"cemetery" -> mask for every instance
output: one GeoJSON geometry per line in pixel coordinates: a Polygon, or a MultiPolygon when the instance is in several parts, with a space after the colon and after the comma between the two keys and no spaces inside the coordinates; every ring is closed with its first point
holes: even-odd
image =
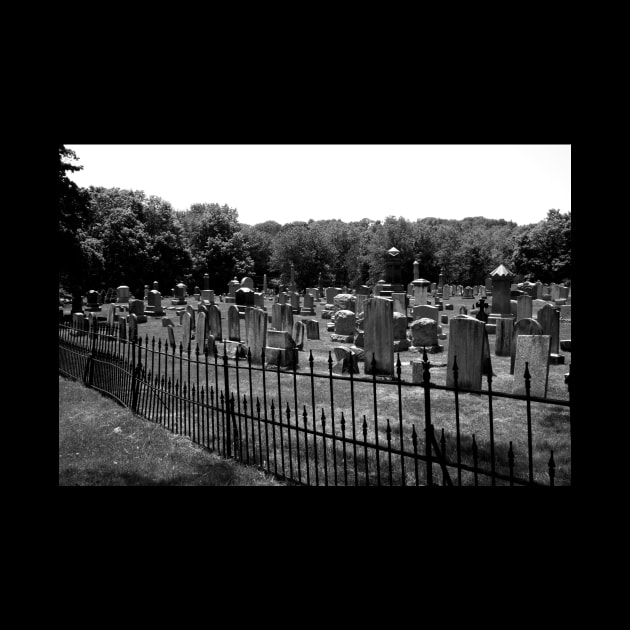
{"type": "MultiPolygon", "coordinates": [[[[385,189],[356,204],[356,196],[381,185],[394,160],[375,156],[365,182],[323,202],[315,197],[330,185],[326,169],[346,148],[336,146],[280,215],[275,204],[286,203],[281,194],[263,211],[258,193],[249,207],[251,223],[240,220],[236,208],[216,203],[172,203],[148,191],[75,183],[77,154],[60,144],[58,169],[59,375],[114,401],[160,431],[226,459],[253,467],[287,485],[426,486],[572,486],[571,313],[571,217],[552,207],[544,220],[528,222],[546,201],[524,206],[520,212],[505,199],[506,219],[469,214],[449,219],[447,213],[473,212],[473,197],[439,212],[438,199],[426,204],[417,201],[414,174],[407,161],[392,171],[398,186],[413,184],[404,203],[406,216],[393,216],[396,196],[385,189]],[[380,218],[356,217],[376,201],[380,218]],[[318,209],[314,219],[300,201],[306,194],[318,209]]],[[[273,191],[280,171],[286,185],[296,185],[299,178],[272,168],[264,182],[273,191]]],[[[239,174],[243,189],[256,191],[246,174],[239,174]]],[[[256,169],[267,169],[274,160],[257,160],[256,169]]],[[[457,176],[446,192],[461,192],[457,176]]],[[[469,158],[464,178],[479,164],[469,158]]],[[[209,147],[222,159],[225,148],[209,147]]],[[[301,161],[286,164],[301,172],[301,161]]],[[[537,187],[524,178],[529,192],[537,187]]]]}
{"type": "Polygon", "coordinates": [[[324,483],[341,483],[342,469],[346,484],[427,484],[426,474],[414,472],[418,461],[403,457],[389,467],[381,462],[386,452],[368,457],[375,469],[359,474],[367,459],[344,436],[362,437],[377,450],[399,440],[403,451],[426,446],[426,383],[437,390],[431,392],[431,442],[446,461],[459,461],[459,466],[442,475],[439,457],[426,455],[423,466],[432,467],[433,483],[480,484],[471,461],[481,450],[493,448],[492,464],[503,461],[505,480],[510,478],[516,448],[521,456],[521,475],[537,484],[550,485],[550,461],[554,485],[570,483],[570,433],[568,377],[570,360],[570,305],[533,297],[526,291],[512,297],[509,270],[501,264],[495,285],[467,289],[417,279],[406,289],[389,278],[369,293],[344,287],[327,287],[321,292],[263,295],[256,306],[251,296],[259,295],[249,281],[232,280],[223,292],[216,286],[213,296],[225,294],[225,301],[189,296],[178,286],[173,300],[164,302],[158,290],[147,291],[146,300],[131,298],[124,284],[115,301],[99,307],[92,292],[86,293],[81,315],[69,303],[60,308],[63,340],[71,347],[83,347],[87,357],[96,347],[132,353],[136,368],[140,364],[141,404],[147,405],[161,387],[172,394],[174,408],[157,409],[167,427],[198,440],[222,437],[222,443],[208,446],[230,456],[248,441],[243,461],[249,460],[282,477],[304,483],[303,477],[325,475],[324,483]],[[531,426],[546,425],[551,417],[556,425],[554,452],[527,452],[532,436],[524,430],[527,403],[500,395],[524,396],[530,387],[531,426]],[[211,431],[202,402],[218,413],[234,404],[233,422],[211,431]],[[319,462],[306,462],[310,436],[334,442],[334,446],[311,443],[311,458],[320,451],[319,462]],[[243,423],[254,421],[258,412],[267,424],[243,435],[243,423]],[[492,389],[492,427],[488,424],[489,398],[470,392],[492,389]],[[271,428],[284,436],[274,451],[270,436],[259,441],[271,428]],[[459,388],[458,413],[454,419],[453,387],[459,388]],[[564,464],[565,473],[558,475],[555,470],[564,464]],[[381,464],[388,473],[381,478],[381,464]]]}

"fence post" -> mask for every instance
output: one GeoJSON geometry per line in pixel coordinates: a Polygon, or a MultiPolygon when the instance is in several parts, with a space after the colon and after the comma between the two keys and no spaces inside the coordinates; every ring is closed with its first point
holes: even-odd
{"type": "Polygon", "coordinates": [[[129,340],[130,345],[131,343],[132,355],[132,401],[131,408],[134,413],[138,412],[137,411],[138,389],[138,370],[141,364],[140,352],[138,358],[139,362],[136,367],[136,342],[129,340]]]}
{"type": "Polygon", "coordinates": [[[430,366],[425,346],[423,349],[423,384],[425,392],[425,450],[427,474],[427,486],[433,486],[432,469],[432,450],[431,433],[432,427],[431,418],[430,395],[430,366]]]}
{"type": "Polygon", "coordinates": [[[224,371],[224,382],[226,407],[228,411],[228,420],[226,423],[226,448],[227,456],[230,457],[232,452],[231,445],[231,420],[229,410],[230,410],[229,393],[229,380],[228,359],[227,354],[226,343],[224,340],[224,353],[223,357],[224,371]]]}

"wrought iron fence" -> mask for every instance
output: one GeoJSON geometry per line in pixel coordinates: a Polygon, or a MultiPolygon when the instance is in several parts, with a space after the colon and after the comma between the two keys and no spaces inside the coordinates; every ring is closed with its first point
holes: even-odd
{"type": "Polygon", "coordinates": [[[449,387],[432,383],[428,356],[423,353],[421,384],[402,380],[399,356],[394,378],[333,373],[333,360],[329,353],[327,372],[315,371],[313,355],[309,352],[308,371],[266,366],[264,351],[257,362],[248,349],[247,357],[229,356],[225,344],[205,348],[201,352],[194,342],[186,349],[146,338],[127,339],[125,323],[105,324],[94,319],[92,330],[66,322],[59,322],[59,372],[80,380],[129,408],[137,414],[222,455],[262,469],[288,481],[304,485],[555,485],[555,463],[552,449],[541,470],[540,451],[533,448],[532,405],[564,407],[570,418],[570,389],[568,401],[530,396],[530,374],[525,364],[525,396],[492,391],[492,371],[488,369],[487,390],[469,390],[458,387],[456,360],[453,368],[455,384],[449,387]],[[526,454],[516,453],[512,441],[495,440],[493,405],[500,398],[518,401],[525,405],[526,454]],[[477,429],[488,436],[483,439],[462,432],[461,397],[464,393],[487,398],[487,428],[477,429]],[[443,404],[445,395],[454,403],[454,431],[442,428],[438,439],[432,417],[432,403],[443,404]]]}

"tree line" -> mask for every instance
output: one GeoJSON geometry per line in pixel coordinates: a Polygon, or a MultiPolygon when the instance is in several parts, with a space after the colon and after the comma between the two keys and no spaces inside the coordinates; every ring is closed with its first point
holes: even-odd
{"type": "Polygon", "coordinates": [[[414,221],[391,215],[382,220],[363,219],[359,221],[325,220],[296,221],[282,225],[274,220],[251,225],[240,223],[236,209],[215,203],[192,204],[187,211],[175,211],[169,202],[141,191],[99,187],[79,188],[67,174],[82,169],[74,152],[59,145],[58,207],[60,256],[59,279],[61,289],[86,291],[128,285],[134,293],[157,280],[163,294],[179,283],[202,287],[204,273],[210,276],[210,287],[219,292],[227,292],[227,284],[233,277],[253,276],[258,287],[262,286],[262,275],[267,274],[269,288],[289,283],[292,264],[299,288],[317,286],[320,278],[324,286],[348,286],[373,285],[384,277],[385,255],[392,246],[400,250],[403,284],[413,281],[413,262],[419,261],[420,276],[434,282],[442,272],[447,282],[465,285],[482,284],[490,271],[500,264],[532,281],[557,282],[571,280],[571,215],[552,208],[539,223],[520,226],[511,221],[473,217],[455,221],[424,216],[414,221]]]}

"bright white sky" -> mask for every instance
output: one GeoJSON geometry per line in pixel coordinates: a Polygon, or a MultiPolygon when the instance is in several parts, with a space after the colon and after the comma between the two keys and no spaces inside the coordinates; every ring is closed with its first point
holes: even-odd
{"type": "Polygon", "coordinates": [[[177,210],[185,210],[195,203],[216,203],[237,209],[239,222],[250,224],[271,220],[281,223],[325,219],[340,219],[347,222],[363,219],[381,220],[390,215],[414,220],[426,217],[452,219],[479,216],[524,224],[540,222],[552,208],[567,214],[571,209],[571,145],[206,145],[107,145],[65,144],[74,151],[83,170],[69,175],[80,187],[98,186],[140,190],[168,201],[177,210]]]}

